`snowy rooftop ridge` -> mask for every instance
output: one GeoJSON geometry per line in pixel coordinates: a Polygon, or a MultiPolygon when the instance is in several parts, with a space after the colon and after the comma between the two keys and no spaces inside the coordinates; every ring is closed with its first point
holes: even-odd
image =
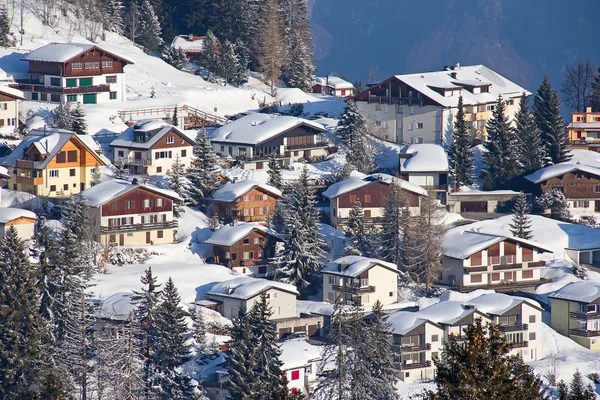
{"type": "Polygon", "coordinates": [[[324,197],[331,199],[352,191],[368,185],[375,182],[381,181],[388,184],[394,183],[398,184],[401,188],[420,195],[426,196],[428,195],[427,191],[419,186],[404,180],[396,178],[386,174],[372,174],[364,177],[365,178],[352,177],[329,186],[323,194],[324,197]]]}
{"type": "Polygon", "coordinates": [[[203,243],[220,246],[231,246],[241,240],[255,230],[259,230],[276,238],[280,238],[279,234],[275,231],[264,226],[254,223],[242,222],[238,222],[225,225],[215,231],[210,238],[203,243]]]}
{"type": "Polygon", "coordinates": [[[346,89],[354,89],[354,85],[351,83],[341,78],[336,76],[329,75],[325,77],[315,77],[315,83],[319,85],[330,87],[337,90],[346,89]]]}
{"type": "Polygon", "coordinates": [[[231,280],[225,281],[215,284],[207,294],[209,295],[236,298],[238,299],[247,300],[269,289],[277,289],[297,295],[299,295],[297,288],[293,285],[280,282],[257,278],[245,277],[238,277],[231,280]]]}
{"type": "Polygon", "coordinates": [[[0,223],[7,223],[14,220],[22,217],[29,218],[37,220],[36,214],[31,211],[19,208],[2,207],[0,210],[0,223]]]}
{"type": "Polygon", "coordinates": [[[210,136],[212,142],[236,143],[254,145],[258,144],[282,134],[299,126],[303,126],[318,132],[326,132],[326,130],[322,125],[312,121],[297,117],[272,114],[252,113],[236,120],[213,131],[210,136]]]}
{"type": "Polygon", "coordinates": [[[548,166],[540,169],[524,177],[526,179],[536,184],[557,176],[576,171],[586,172],[593,175],[600,176],[600,169],[592,166],[576,164],[570,162],[566,162],[548,166]]]}
{"type": "Polygon", "coordinates": [[[193,143],[194,143],[194,139],[177,127],[166,122],[153,120],[148,120],[146,121],[139,122],[125,130],[115,139],[110,144],[111,147],[121,147],[130,148],[149,149],[165,135],[172,131],[193,143]],[[147,142],[138,142],[134,140],[136,131],[139,132],[146,132],[157,131],[147,142]]]}
{"type": "Polygon", "coordinates": [[[412,144],[406,146],[401,149],[401,153],[412,154],[412,156],[403,160],[402,165],[401,172],[448,172],[449,168],[448,163],[448,157],[443,147],[435,144],[412,144]]]}
{"type": "Polygon", "coordinates": [[[54,62],[67,62],[76,57],[88,51],[94,47],[104,52],[111,54],[128,62],[133,63],[131,59],[108,51],[94,44],[78,43],[61,43],[53,42],[38,48],[30,52],[29,54],[22,58],[22,60],[27,61],[54,62]]]}
{"type": "Polygon", "coordinates": [[[99,318],[124,321],[129,319],[129,313],[135,309],[136,305],[132,303],[133,295],[132,293],[122,292],[118,292],[102,300],[99,308],[96,314],[99,318]]]}
{"type": "Polygon", "coordinates": [[[0,85],[0,93],[4,94],[11,97],[14,97],[21,100],[25,100],[25,98],[23,92],[17,89],[10,87],[6,85],[0,85]]]}
{"type": "Polygon", "coordinates": [[[551,249],[539,243],[529,240],[519,238],[512,236],[506,236],[469,230],[462,231],[458,230],[450,230],[446,235],[443,246],[442,254],[448,257],[459,259],[464,259],[497,243],[507,240],[515,241],[526,245],[534,247],[544,252],[552,252],[551,249]]]}
{"type": "Polygon", "coordinates": [[[579,281],[570,283],[558,290],[551,293],[548,297],[553,298],[576,301],[586,303],[590,303],[595,301],[600,298],[600,283],[591,281],[579,281]]]}
{"type": "Polygon", "coordinates": [[[303,367],[313,361],[321,359],[321,351],[324,347],[313,345],[304,340],[289,340],[279,345],[281,352],[280,360],[282,363],[282,371],[303,367]]]}
{"type": "Polygon", "coordinates": [[[80,194],[91,207],[99,207],[106,203],[127,193],[137,188],[143,188],[161,195],[180,201],[183,199],[175,192],[170,190],[158,188],[153,186],[142,184],[134,184],[128,181],[115,179],[112,179],[93,186],[85,190],[80,194]]]}
{"type": "Polygon", "coordinates": [[[255,188],[259,188],[275,195],[278,197],[282,197],[283,195],[281,191],[273,186],[261,183],[260,182],[248,179],[238,182],[228,182],[218,189],[212,196],[212,200],[222,202],[232,202],[255,188]]]}
{"type": "Polygon", "coordinates": [[[385,268],[398,272],[397,265],[392,263],[377,259],[359,256],[345,256],[337,259],[326,265],[321,272],[352,277],[356,277],[365,271],[376,265],[379,265],[385,268]],[[343,269],[340,271],[341,266],[343,269]]]}
{"type": "Polygon", "coordinates": [[[187,52],[203,52],[204,37],[201,37],[192,35],[191,41],[190,39],[190,35],[178,35],[174,37],[170,47],[175,48],[180,48],[187,52]]]}

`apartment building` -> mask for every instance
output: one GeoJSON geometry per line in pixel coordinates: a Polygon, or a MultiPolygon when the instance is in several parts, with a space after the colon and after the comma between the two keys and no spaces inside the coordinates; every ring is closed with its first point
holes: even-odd
{"type": "Polygon", "coordinates": [[[372,258],[357,256],[345,256],[335,260],[327,265],[322,269],[323,279],[323,302],[334,303],[338,297],[343,296],[343,303],[351,305],[372,306],[379,300],[383,305],[397,302],[398,298],[397,284],[399,271],[395,264],[372,258]]]}
{"type": "Polygon", "coordinates": [[[451,189],[448,184],[448,176],[449,170],[448,157],[443,147],[439,145],[431,144],[412,144],[403,147],[400,152],[400,178],[414,184],[422,187],[430,193],[434,193],[441,202],[445,205],[447,192],[451,189]]]}
{"type": "Polygon", "coordinates": [[[526,89],[514,83],[484,65],[462,66],[458,64],[444,67],[443,71],[396,75],[367,88],[354,97],[360,112],[366,119],[374,134],[386,140],[398,143],[424,143],[445,144],[450,134],[457,111],[458,99],[462,96],[466,121],[473,139],[486,140],[486,123],[491,117],[499,95],[505,101],[507,117],[512,120],[518,108],[519,100],[523,93],[531,95],[526,89]]]}
{"type": "Polygon", "coordinates": [[[245,180],[237,182],[227,182],[217,190],[213,194],[211,198],[213,212],[222,220],[226,223],[236,220],[248,222],[266,222],[273,214],[275,207],[276,201],[282,199],[282,192],[275,187],[252,180],[245,180]]]}
{"type": "Polygon", "coordinates": [[[586,107],[586,112],[576,112],[572,113],[572,122],[567,127],[570,141],[573,143],[590,144],[600,144],[600,111],[592,112],[592,107],[586,107]]]}
{"type": "Polygon", "coordinates": [[[6,86],[0,85],[0,134],[5,135],[14,135],[18,128],[19,122],[19,100],[25,100],[24,94],[19,90],[6,86]]]}

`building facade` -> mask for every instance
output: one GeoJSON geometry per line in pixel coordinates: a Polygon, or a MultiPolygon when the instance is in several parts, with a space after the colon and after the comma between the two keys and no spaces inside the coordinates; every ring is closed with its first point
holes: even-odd
{"type": "Polygon", "coordinates": [[[313,86],[313,93],[319,93],[340,98],[353,96],[355,88],[353,84],[341,78],[334,76],[329,76],[324,77],[317,77],[313,86]]]}
{"type": "Polygon", "coordinates": [[[266,222],[274,213],[276,201],[282,199],[282,193],[277,188],[251,180],[246,180],[238,182],[227,182],[216,191],[212,196],[212,211],[222,220],[227,223],[237,220],[247,222],[266,222]]]}
{"type": "Polygon", "coordinates": [[[0,86],[0,134],[5,135],[13,135],[18,132],[19,118],[19,100],[25,100],[24,94],[19,90],[6,86],[0,86]]]}
{"type": "Polygon", "coordinates": [[[89,44],[65,43],[50,43],[31,52],[21,59],[28,62],[28,78],[17,80],[16,88],[23,91],[27,100],[57,103],[67,103],[98,104],[126,100],[126,91],[124,67],[134,63],[129,59],[115,54],[95,45],[89,44]]]}
{"type": "Polygon", "coordinates": [[[10,208],[2,207],[0,210],[0,237],[4,237],[6,231],[12,227],[14,227],[17,233],[22,240],[30,240],[34,237],[36,225],[38,221],[36,214],[31,211],[18,208],[10,208]]]}
{"type": "Polygon", "coordinates": [[[586,107],[586,112],[576,112],[572,113],[572,121],[567,127],[570,140],[572,144],[586,144],[595,145],[600,144],[600,111],[592,112],[592,107],[586,107]]]}

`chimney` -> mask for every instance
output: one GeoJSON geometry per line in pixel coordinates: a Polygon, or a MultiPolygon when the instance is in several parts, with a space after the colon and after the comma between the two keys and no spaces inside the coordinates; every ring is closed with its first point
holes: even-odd
{"type": "Polygon", "coordinates": [[[590,106],[588,107],[586,107],[586,113],[592,113],[592,107],[590,106]]]}
{"type": "Polygon", "coordinates": [[[449,68],[446,64],[443,68],[444,72],[445,71],[449,70],[449,68]]]}
{"type": "Polygon", "coordinates": [[[195,40],[194,39],[194,36],[191,32],[188,36],[188,40],[191,41],[195,40]]]}
{"type": "Polygon", "coordinates": [[[329,77],[327,74],[326,79],[326,85],[327,87],[329,81],[329,77]]]}
{"type": "Polygon", "coordinates": [[[470,304],[463,304],[463,308],[466,310],[470,310],[475,308],[474,305],[470,304]]]}
{"type": "Polygon", "coordinates": [[[453,79],[457,79],[457,73],[455,72],[451,72],[451,74],[450,74],[453,79]]]}
{"type": "Polygon", "coordinates": [[[455,63],[455,68],[460,68],[460,63],[458,62],[455,63]]]}
{"type": "Polygon", "coordinates": [[[232,223],[232,226],[237,226],[238,224],[238,219],[234,219],[232,223]]]}
{"type": "Polygon", "coordinates": [[[227,294],[232,294],[234,290],[235,289],[231,286],[228,286],[227,289],[227,294]]]}
{"type": "Polygon", "coordinates": [[[132,185],[138,185],[138,180],[137,178],[133,178],[132,181],[132,185]]]}
{"type": "Polygon", "coordinates": [[[43,129],[44,136],[46,136],[47,132],[47,127],[45,123],[43,129]]]}

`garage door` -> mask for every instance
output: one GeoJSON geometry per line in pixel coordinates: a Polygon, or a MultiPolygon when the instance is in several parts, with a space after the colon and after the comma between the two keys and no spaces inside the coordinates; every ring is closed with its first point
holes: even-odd
{"type": "Polygon", "coordinates": [[[487,211],[487,201],[465,201],[461,202],[461,213],[468,212],[481,212],[486,213],[487,211]]]}
{"type": "Polygon", "coordinates": [[[84,94],[83,97],[83,104],[96,104],[97,102],[97,94],[95,93],[93,94],[84,94]]]}
{"type": "Polygon", "coordinates": [[[315,335],[317,332],[319,328],[318,325],[309,325],[308,328],[308,335],[311,336],[315,335]]]}

